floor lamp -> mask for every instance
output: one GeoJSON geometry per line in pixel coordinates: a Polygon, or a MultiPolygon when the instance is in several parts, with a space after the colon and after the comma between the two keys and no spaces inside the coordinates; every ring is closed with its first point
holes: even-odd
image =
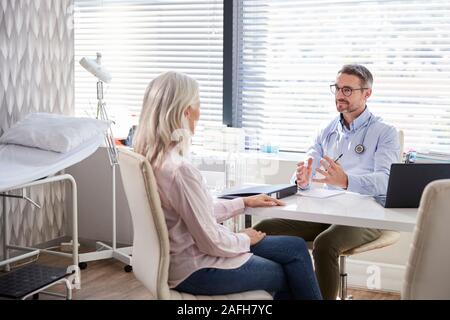
{"type": "MultiPolygon", "coordinates": [[[[112,245],[110,246],[101,242],[97,242],[97,246],[101,251],[80,254],[79,260],[80,262],[80,269],[84,269],[87,265],[85,262],[103,259],[114,258],[126,264],[125,271],[129,272],[132,270],[131,265],[131,251],[132,247],[117,248],[116,233],[116,166],[118,166],[118,154],[111,127],[110,126],[105,136],[106,145],[112,171],[112,218],[113,230],[112,245]]],[[[103,100],[103,83],[109,83],[112,78],[110,74],[107,70],[101,63],[101,54],[97,52],[97,57],[95,60],[83,58],[79,61],[82,67],[98,79],[97,86],[97,106],[96,117],[105,120],[110,121],[106,111],[106,104],[103,100]]]]}

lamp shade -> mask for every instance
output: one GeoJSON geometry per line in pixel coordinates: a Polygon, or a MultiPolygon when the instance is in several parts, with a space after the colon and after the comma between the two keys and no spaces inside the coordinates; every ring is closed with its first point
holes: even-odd
{"type": "Polygon", "coordinates": [[[112,79],[111,75],[103,65],[101,65],[101,54],[97,52],[97,57],[95,60],[84,57],[79,61],[81,66],[85,69],[90,73],[100,80],[106,83],[109,83],[112,79]]]}

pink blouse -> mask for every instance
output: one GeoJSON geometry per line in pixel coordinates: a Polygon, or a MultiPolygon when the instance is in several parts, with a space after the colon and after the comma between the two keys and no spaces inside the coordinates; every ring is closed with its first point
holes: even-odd
{"type": "Polygon", "coordinates": [[[174,288],[198,269],[207,268],[232,269],[242,266],[251,256],[250,249],[250,239],[245,233],[234,233],[219,223],[231,217],[243,213],[245,207],[242,199],[226,200],[214,203],[212,198],[207,189],[200,172],[185,159],[172,151],[167,154],[160,168],[155,169],[155,175],[168,229],[170,242],[169,287],[174,288]]]}

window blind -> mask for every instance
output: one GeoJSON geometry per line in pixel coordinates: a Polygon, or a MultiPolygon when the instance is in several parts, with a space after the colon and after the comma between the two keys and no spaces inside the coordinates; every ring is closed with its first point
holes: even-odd
{"type": "Polygon", "coordinates": [[[349,63],[359,63],[369,68],[374,76],[373,94],[367,103],[370,110],[405,133],[405,149],[450,152],[450,18],[450,2],[443,0],[410,1],[394,0],[276,0],[238,0],[238,34],[237,39],[238,61],[238,121],[254,139],[254,145],[260,144],[266,139],[275,138],[281,150],[294,151],[304,151],[310,144],[319,127],[337,115],[333,96],[329,89],[342,65],[349,63]]]}
{"type": "Polygon", "coordinates": [[[204,125],[222,124],[223,5],[223,1],[211,0],[178,1],[170,0],[161,1],[149,0],[74,0],[75,50],[75,106],[77,114],[83,116],[95,116],[97,99],[96,88],[96,79],[80,66],[78,62],[84,56],[95,58],[97,52],[101,52],[103,57],[102,62],[112,75],[112,82],[104,87],[108,114],[116,123],[115,137],[124,136],[132,124],[137,124],[145,90],[150,81],[164,71],[174,70],[186,73],[199,81],[202,112],[197,133],[201,136],[204,125]]]}

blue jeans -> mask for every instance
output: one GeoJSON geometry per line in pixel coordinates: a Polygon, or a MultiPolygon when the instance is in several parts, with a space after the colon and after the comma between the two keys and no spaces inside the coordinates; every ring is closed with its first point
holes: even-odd
{"type": "Polygon", "coordinates": [[[176,290],[197,295],[217,295],[234,293],[253,290],[265,290],[274,294],[274,299],[306,299],[311,300],[322,299],[318,283],[313,268],[311,258],[304,240],[298,237],[290,236],[266,236],[263,240],[251,247],[251,251],[254,255],[244,264],[240,268],[230,269],[206,268],[198,270],[192,274],[175,288],[176,290]]]}

